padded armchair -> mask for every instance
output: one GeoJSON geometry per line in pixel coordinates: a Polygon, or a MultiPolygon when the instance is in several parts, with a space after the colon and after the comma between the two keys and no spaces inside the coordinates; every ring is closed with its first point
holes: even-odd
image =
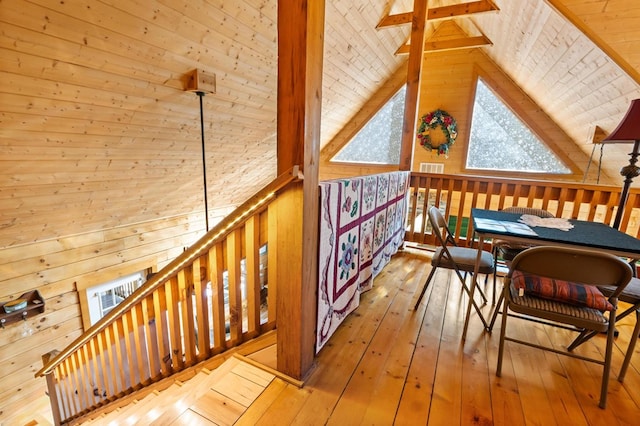
{"type": "MultiPolygon", "coordinates": [[[[517,254],[524,250],[534,246],[529,244],[517,243],[499,239],[494,239],[492,243],[492,253],[494,257],[493,291],[492,302],[495,304],[497,269],[498,258],[508,263],[513,260],[517,254]]],[[[546,210],[534,208],[513,206],[505,208],[501,211],[513,213],[533,215],[544,218],[550,218],[555,216],[546,210]]]]}
{"type": "MultiPolygon", "coordinates": [[[[465,281],[466,273],[473,274],[478,253],[475,248],[458,247],[439,208],[431,206],[428,211],[428,218],[439,245],[436,250],[431,260],[432,268],[428,277],[415,304],[414,310],[417,309],[435,273],[438,268],[444,268],[454,270],[467,294],[470,294],[470,290],[465,281]]],[[[492,254],[487,251],[483,251],[479,268],[479,273],[489,275],[493,273],[494,269],[494,260],[492,254]]],[[[479,308],[473,299],[470,301],[480,314],[479,308]]],[[[482,298],[486,303],[486,298],[484,293],[480,292],[482,298]]],[[[487,326],[483,316],[479,314],[485,326],[487,326]]]]}
{"type": "Polygon", "coordinates": [[[632,270],[628,263],[610,254],[573,248],[540,246],[525,250],[516,256],[511,264],[500,299],[504,304],[496,375],[500,376],[501,372],[505,340],[569,356],[602,365],[603,369],[599,407],[606,408],[608,382],[613,345],[618,297],[632,278],[632,270]],[[535,320],[558,326],[568,327],[578,332],[606,333],[607,337],[604,359],[587,357],[570,352],[570,348],[564,351],[507,336],[507,324],[510,311],[522,315],[524,320],[535,320]],[[608,286],[611,290],[608,297],[603,295],[596,286],[608,286]]]}

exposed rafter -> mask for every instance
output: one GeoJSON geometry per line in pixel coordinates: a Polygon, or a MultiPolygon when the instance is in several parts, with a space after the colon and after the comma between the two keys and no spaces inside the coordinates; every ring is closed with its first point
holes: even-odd
{"type": "MultiPolygon", "coordinates": [[[[435,52],[451,50],[475,48],[493,44],[491,40],[476,26],[477,35],[471,36],[457,24],[455,20],[448,20],[440,23],[425,39],[423,47],[423,53],[430,52],[435,52]]],[[[409,40],[401,47],[394,53],[399,54],[408,54],[410,50],[409,40]]]]}
{"type": "MultiPolygon", "coordinates": [[[[499,9],[492,0],[480,0],[471,2],[453,5],[438,7],[429,9],[427,15],[427,20],[434,20],[457,17],[492,11],[499,11],[499,9]]],[[[380,28],[394,26],[411,23],[414,12],[408,12],[399,14],[384,16],[376,28],[380,28]]]]}
{"type": "MultiPolygon", "coordinates": [[[[470,37],[466,37],[455,39],[432,41],[426,41],[424,45],[424,52],[430,52],[452,50],[479,47],[486,45],[492,45],[491,40],[482,34],[481,36],[470,37]]],[[[409,44],[405,44],[396,50],[396,54],[408,54],[410,50],[409,44]]]]}

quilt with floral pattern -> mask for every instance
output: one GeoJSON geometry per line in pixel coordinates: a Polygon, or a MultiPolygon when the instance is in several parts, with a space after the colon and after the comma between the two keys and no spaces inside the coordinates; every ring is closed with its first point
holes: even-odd
{"type": "Polygon", "coordinates": [[[389,261],[403,243],[407,201],[407,194],[410,172],[393,172],[360,177],[320,182],[319,279],[317,336],[316,341],[316,353],[321,349],[346,316],[359,305],[359,297],[362,292],[371,288],[375,277],[389,261]]]}

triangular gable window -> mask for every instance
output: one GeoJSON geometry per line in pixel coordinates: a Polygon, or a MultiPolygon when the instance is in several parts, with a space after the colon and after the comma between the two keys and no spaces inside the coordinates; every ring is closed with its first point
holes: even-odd
{"type": "Polygon", "coordinates": [[[568,174],[572,172],[555,155],[482,81],[478,79],[472,119],[466,168],[473,169],[494,170],[540,173],[568,174]]]}
{"type": "Polygon", "coordinates": [[[404,85],[364,126],[333,158],[332,161],[342,162],[388,164],[399,164],[400,151],[405,99],[405,90],[404,85]]]}

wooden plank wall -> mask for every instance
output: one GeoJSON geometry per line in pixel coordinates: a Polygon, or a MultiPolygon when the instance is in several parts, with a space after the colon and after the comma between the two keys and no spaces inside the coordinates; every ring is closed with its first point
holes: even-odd
{"type": "MultiPolygon", "coordinates": [[[[202,0],[96,1],[7,0],[0,3],[0,20],[3,30],[0,40],[0,119],[0,166],[0,247],[187,213],[201,208],[203,198],[201,136],[198,96],[185,91],[188,74],[196,68],[216,76],[216,94],[207,94],[203,100],[209,208],[238,205],[276,176],[277,2],[245,0],[207,1],[202,0]],[[62,204],[75,213],[70,216],[58,207],[62,204]]],[[[404,59],[392,54],[407,32],[402,27],[379,33],[374,27],[388,5],[377,0],[328,2],[324,70],[322,139],[338,132],[349,120],[353,111],[364,104],[404,59]]],[[[392,3],[410,5],[412,0],[399,0],[392,3]]]]}
{"type": "Polygon", "coordinates": [[[203,97],[209,209],[238,205],[275,177],[275,90],[276,84],[275,3],[263,8],[248,8],[244,2],[207,2],[169,1],[137,2],[77,0],[66,2],[9,0],[0,4],[0,21],[3,31],[0,43],[1,138],[0,247],[179,215],[202,210],[203,188],[200,114],[198,96],[186,91],[186,78],[194,68],[216,75],[216,93],[203,97]]]}
{"type": "MultiPolygon", "coordinates": [[[[78,289],[82,289],[148,268],[156,269],[162,267],[203,234],[205,229],[202,212],[109,229],[7,248],[0,250],[0,301],[13,300],[29,290],[38,289],[45,300],[45,312],[27,320],[9,325],[0,331],[0,419],[8,421],[17,415],[16,421],[30,421],[37,415],[46,417],[50,411],[44,378],[35,379],[33,374],[42,367],[41,355],[53,350],[62,349],[80,335],[83,329],[78,289]],[[37,408],[25,410],[25,401],[36,401],[37,408]],[[32,330],[32,334],[23,336],[25,326],[32,330]]],[[[218,218],[228,212],[217,212],[218,218]]]]}

